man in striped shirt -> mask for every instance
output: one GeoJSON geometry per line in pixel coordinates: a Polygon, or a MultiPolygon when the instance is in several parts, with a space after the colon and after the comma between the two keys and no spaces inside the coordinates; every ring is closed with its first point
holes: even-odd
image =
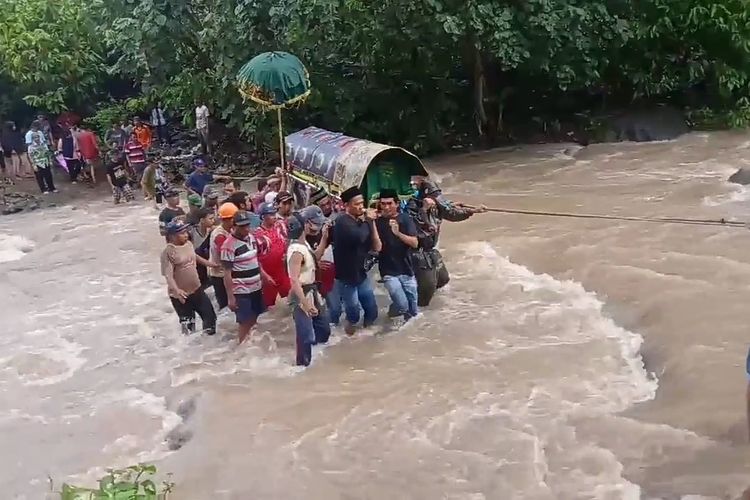
{"type": "Polygon", "coordinates": [[[135,133],[132,133],[129,141],[125,145],[124,150],[127,156],[128,162],[137,183],[140,184],[142,176],[146,166],[146,157],[145,152],[135,133]]]}
{"type": "Polygon", "coordinates": [[[225,271],[223,280],[228,294],[228,307],[236,313],[236,319],[239,326],[239,344],[243,343],[247,338],[259,315],[266,311],[262,294],[262,282],[266,281],[270,284],[276,284],[262,269],[258,261],[259,243],[251,234],[251,217],[247,212],[239,211],[234,217],[234,226],[231,233],[223,243],[220,257],[225,271]]]}

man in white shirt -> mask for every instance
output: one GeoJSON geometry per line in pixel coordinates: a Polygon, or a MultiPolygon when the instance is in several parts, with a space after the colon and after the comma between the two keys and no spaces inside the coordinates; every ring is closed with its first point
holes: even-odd
{"type": "Polygon", "coordinates": [[[202,148],[204,154],[211,154],[211,149],[209,131],[209,118],[210,114],[208,108],[202,101],[196,100],[196,107],[195,111],[196,121],[196,127],[202,148]]]}

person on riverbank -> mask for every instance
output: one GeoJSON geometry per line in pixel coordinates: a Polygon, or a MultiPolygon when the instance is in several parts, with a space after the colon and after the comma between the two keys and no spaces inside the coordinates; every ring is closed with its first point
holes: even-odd
{"type": "Polygon", "coordinates": [[[146,168],[146,154],[142,145],[134,132],[130,136],[130,138],[124,148],[131,174],[136,185],[141,184],[144,172],[146,168]]]}
{"type": "Polygon", "coordinates": [[[142,147],[144,151],[148,151],[152,144],[152,133],[151,129],[147,124],[142,121],[140,117],[136,116],[133,121],[134,124],[132,134],[135,135],[136,139],[142,147]]]}
{"type": "Polygon", "coordinates": [[[105,133],[105,144],[111,149],[118,151],[122,151],[129,139],[129,137],[127,133],[117,121],[113,121],[110,129],[105,133]]]}
{"type": "Polygon", "coordinates": [[[163,209],[159,216],[159,222],[160,234],[166,236],[166,226],[176,218],[186,216],[185,212],[180,205],[179,191],[175,189],[169,189],[165,194],[165,201],[167,206],[163,209]]]}
{"type": "Polygon", "coordinates": [[[93,131],[86,129],[81,129],[76,127],[71,131],[76,138],[81,156],[82,161],[89,167],[89,172],[93,184],[96,184],[96,169],[100,166],[101,162],[99,144],[99,139],[93,131]]]}
{"type": "Polygon", "coordinates": [[[105,169],[108,182],[112,190],[114,204],[116,205],[123,201],[128,203],[134,200],[135,196],[129,182],[127,170],[125,166],[125,159],[123,154],[115,154],[111,156],[105,169]]]}
{"type": "Polygon", "coordinates": [[[210,115],[208,107],[200,100],[195,100],[195,117],[196,129],[201,146],[203,154],[211,154],[211,142],[209,128],[209,117],[210,115]]]}
{"type": "Polygon", "coordinates": [[[210,284],[213,286],[217,302],[220,310],[228,306],[228,295],[224,280],[224,270],[221,265],[221,248],[229,235],[234,224],[234,216],[238,211],[237,207],[231,203],[224,203],[219,207],[218,212],[220,224],[211,231],[209,238],[209,261],[216,266],[208,266],[208,275],[210,284]]]}
{"type": "Polygon", "coordinates": [[[380,274],[392,302],[389,312],[389,316],[403,316],[406,321],[418,315],[417,296],[417,282],[413,268],[411,256],[412,250],[418,247],[417,229],[413,220],[409,215],[399,212],[399,198],[397,192],[391,189],[381,189],[379,196],[379,203],[381,215],[376,222],[377,229],[382,242],[382,248],[378,255],[378,262],[380,274]]]}
{"type": "Polygon", "coordinates": [[[56,193],[58,192],[54,184],[52,172],[52,164],[51,153],[44,135],[39,130],[31,136],[31,144],[28,145],[28,152],[38,185],[43,194],[56,193]]]}
{"type": "Polygon", "coordinates": [[[36,120],[39,125],[39,129],[43,134],[47,143],[49,148],[53,148],[54,144],[55,144],[53,135],[52,126],[45,114],[38,114],[36,120]]]}
{"type": "Polygon", "coordinates": [[[210,300],[202,288],[196,265],[196,255],[193,245],[189,243],[188,225],[181,221],[172,221],[165,227],[168,242],[161,256],[161,271],[167,282],[167,291],[175,311],[178,316],[183,334],[190,334],[195,332],[195,319],[196,313],[201,317],[203,329],[208,335],[214,335],[216,331],[216,323],[217,317],[210,300]]]}
{"type": "Polygon", "coordinates": [[[228,307],[236,313],[236,319],[239,326],[239,335],[238,339],[240,344],[246,341],[259,316],[266,310],[263,300],[262,289],[263,281],[273,283],[273,279],[268,276],[264,271],[258,260],[258,245],[250,230],[251,220],[248,213],[239,210],[233,218],[234,224],[231,233],[221,247],[221,260],[224,267],[224,283],[228,293],[228,307]]]}
{"type": "MultiPolygon", "coordinates": [[[[307,241],[326,231],[326,219],[319,207],[310,206],[292,215],[289,220],[289,232],[290,242],[285,254],[285,264],[289,271],[290,287],[290,295],[289,302],[293,309],[292,313],[296,334],[296,365],[308,367],[311,362],[313,345],[327,343],[331,333],[330,319],[317,282],[317,265],[325,248],[321,245],[317,250],[313,250],[307,241]]],[[[322,240],[327,240],[328,234],[321,234],[322,240]]]]}
{"type": "Polygon", "coordinates": [[[278,219],[276,207],[269,203],[263,203],[258,214],[261,219],[260,227],[256,228],[253,234],[261,250],[258,257],[260,264],[264,270],[274,281],[263,283],[263,297],[265,307],[275,306],[278,295],[284,298],[289,295],[290,283],[285,258],[287,246],[287,231],[284,222],[278,219]]]}
{"type": "Polygon", "coordinates": [[[9,177],[12,181],[16,181],[34,176],[26,173],[24,165],[26,164],[27,156],[24,137],[14,121],[9,121],[4,124],[0,137],[0,142],[6,162],[7,172],[9,177]]]}
{"type": "Polygon", "coordinates": [[[167,114],[161,102],[157,102],[151,111],[151,126],[156,130],[158,139],[163,144],[171,144],[171,139],[168,126],[167,114]]]}
{"type": "Polygon", "coordinates": [[[57,149],[65,161],[71,183],[76,184],[80,173],[82,169],[82,163],[80,157],[80,153],[76,137],[73,134],[69,128],[63,128],[62,132],[62,136],[58,141],[57,149]]]}
{"type": "Polygon", "coordinates": [[[368,278],[365,263],[370,251],[381,252],[382,245],[375,222],[377,215],[374,209],[365,209],[363,193],[356,187],[352,187],[341,193],[341,198],[345,205],[345,212],[337,218],[333,235],[333,251],[336,268],[335,293],[343,302],[347,323],[345,330],[348,335],[353,335],[360,318],[360,305],[364,313],[363,326],[367,327],[373,324],[379,315],[372,286],[368,278]]]}

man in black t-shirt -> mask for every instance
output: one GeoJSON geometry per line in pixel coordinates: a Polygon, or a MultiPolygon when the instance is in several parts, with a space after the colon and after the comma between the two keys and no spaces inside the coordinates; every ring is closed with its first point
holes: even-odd
{"type": "Polygon", "coordinates": [[[166,207],[162,211],[159,216],[159,224],[160,234],[166,237],[166,227],[171,221],[177,217],[186,216],[185,211],[179,206],[180,200],[179,195],[179,191],[173,188],[171,188],[166,191],[165,196],[166,207]]]}
{"type": "Polygon", "coordinates": [[[124,157],[117,155],[110,158],[106,166],[106,177],[112,189],[114,203],[118,204],[123,200],[129,202],[134,200],[134,194],[129,184],[127,171],[124,165],[124,157]]]}
{"type": "Polygon", "coordinates": [[[417,229],[413,219],[406,214],[399,213],[399,201],[397,193],[390,189],[383,189],[380,193],[380,203],[381,217],[377,219],[376,224],[382,244],[382,248],[378,256],[380,273],[392,302],[389,312],[390,316],[403,316],[407,321],[418,314],[417,299],[417,284],[411,258],[412,250],[418,247],[417,229]]]}
{"type": "Polygon", "coordinates": [[[360,318],[360,305],[364,312],[363,326],[367,327],[373,324],[377,318],[378,312],[373,289],[368,279],[365,264],[369,251],[379,252],[382,246],[375,223],[376,213],[374,209],[364,209],[364,198],[358,187],[352,187],[341,193],[341,198],[345,205],[345,212],[337,218],[332,240],[335,265],[335,294],[343,300],[347,324],[344,329],[348,335],[352,335],[360,318]]]}

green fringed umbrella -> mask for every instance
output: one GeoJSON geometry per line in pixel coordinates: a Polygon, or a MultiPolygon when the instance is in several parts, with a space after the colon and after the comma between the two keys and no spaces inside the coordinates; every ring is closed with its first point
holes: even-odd
{"type": "Polygon", "coordinates": [[[276,110],[278,119],[281,166],[284,167],[284,148],[281,115],[281,109],[301,104],[310,94],[310,83],[308,71],[299,59],[295,56],[286,52],[274,51],[260,54],[252,59],[243,66],[237,74],[238,88],[243,97],[251,100],[266,110],[276,110]]]}

